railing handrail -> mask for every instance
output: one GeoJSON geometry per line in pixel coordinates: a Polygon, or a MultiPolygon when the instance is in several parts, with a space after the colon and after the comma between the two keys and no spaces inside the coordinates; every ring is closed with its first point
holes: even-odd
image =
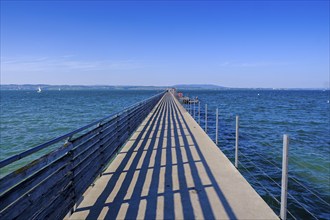
{"type": "Polygon", "coordinates": [[[70,138],[74,135],[95,125],[104,121],[108,119],[111,119],[115,117],[121,113],[133,108],[139,105],[160,95],[165,93],[165,91],[164,91],[143,100],[129,106],[121,110],[102,118],[95,121],[89,124],[79,128],[73,131],[56,138],[53,139],[45,143],[39,145],[35,147],[10,157],[1,161],[0,162],[0,168],[2,168],[12,163],[28,156],[47,147],[48,147],[65,139],[70,138]]]}

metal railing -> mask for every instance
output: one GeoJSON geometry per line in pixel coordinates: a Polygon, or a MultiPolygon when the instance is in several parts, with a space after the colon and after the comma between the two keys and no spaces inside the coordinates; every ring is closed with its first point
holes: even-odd
{"type": "MultiPolygon", "coordinates": [[[[233,163],[238,170],[246,172],[255,183],[261,189],[267,192],[267,196],[270,196],[279,208],[278,213],[274,210],[282,220],[289,219],[298,219],[289,211],[288,204],[288,200],[294,201],[297,205],[300,208],[310,215],[310,218],[318,219],[314,212],[313,214],[307,207],[288,191],[288,181],[292,181],[297,184],[303,190],[307,191],[316,198],[319,202],[328,207],[330,207],[330,203],[323,199],[315,192],[295,178],[289,175],[288,170],[288,159],[289,137],[287,134],[283,134],[282,163],[282,167],[280,167],[259,153],[255,152],[263,162],[271,164],[273,168],[277,169],[281,174],[281,183],[276,182],[273,177],[269,175],[244,153],[239,149],[240,125],[239,125],[240,117],[236,115],[234,134],[228,134],[224,138],[225,134],[220,134],[219,119],[219,108],[211,109],[206,103],[204,109],[202,109],[200,101],[197,107],[191,103],[183,104],[183,106],[191,116],[201,127],[212,140],[210,128],[215,127],[213,135],[215,144],[220,148],[218,141],[220,135],[223,139],[228,138],[233,140],[235,146],[234,149],[234,154],[233,163]],[[255,176],[245,164],[239,160],[239,155],[244,162],[249,162],[256,170],[262,174],[264,178],[276,187],[280,195],[274,194],[265,184],[258,180],[255,176]],[[204,114],[205,120],[201,121],[204,114]],[[211,127],[210,122],[215,122],[211,127]],[[197,110],[197,116],[193,111],[197,110]]],[[[248,136],[245,132],[243,136],[248,136]]],[[[255,137],[250,137],[248,138],[252,139],[255,137]]]]}
{"type": "MultiPolygon", "coordinates": [[[[285,133],[284,135],[283,150],[283,154],[282,177],[282,183],[280,187],[281,188],[280,217],[283,220],[287,219],[287,192],[288,170],[288,137],[285,133]]],[[[234,136],[235,142],[235,159],[234,164],[237,169],[238,169],[238,164],[241,164],[238,157],[239,149],[239,116],[236,116],[235,137],[234,136]]],[[[197,122],[197,120],[194,113],[196,106],[194,104],[193,108],[189,102],[188,105],[183,106],[196,122],[201,126],[200,119],[200,103],[199,101],[198,110],[198,115],[199,117],[197,122]]],[[[219,127],[219,110],[220,109],[216,108],[215,113],[215,143],[218,147],[219,127]]],[[[204,115],[205,115],[204,124],[205,128],[204,129],[205,133],[208,134],[208,106],[209,105],[205,104],[205,108],[204,115]]]]}
{"type": "Polygon", "coordinates": [[[87,189],[104,170],[119,150],[163,96],[164,91],[150,98],[135,104],[127,108],[122,111],[103,118],[83,127],[54,139],[17,155],[11,157],[0,162],[0,169],[41,150],[65,140],[65,144],[47,154],[0,179],[0,219],[13,219],[17,218],[32,219],[62,219],[69,213],[87,189]],[[73,137],[81,133],[78,137],[73,137]]]}

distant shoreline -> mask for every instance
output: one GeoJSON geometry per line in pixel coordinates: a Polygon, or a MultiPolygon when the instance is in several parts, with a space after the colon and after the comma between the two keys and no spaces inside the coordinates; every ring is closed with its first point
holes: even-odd
{"type": "Polygon", "coordinates": [[[137,86],[123,85],[125,86],[119,85],[59,85],[37,84],[0,84],[0,90],[36,90],[40,87],[43,90],[75,90],[164,90],[168,88],[175,88],[179,90],[325,90],[329,92],[330,88],[236,88],[226,87],[215,85],[201,84],[203,85],[195,84],[187,85],[181,84],[183,85],[163,86],[137,86]]]}

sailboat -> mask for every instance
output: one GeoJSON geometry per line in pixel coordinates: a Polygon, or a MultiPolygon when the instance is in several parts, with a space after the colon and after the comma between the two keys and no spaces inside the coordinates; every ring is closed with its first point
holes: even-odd
{"type": "Polygon", "coordinates": [[[39,86],[37,92],[40,93],[42,92],[40,91],[42,91],[40,87],[39,86]]]}

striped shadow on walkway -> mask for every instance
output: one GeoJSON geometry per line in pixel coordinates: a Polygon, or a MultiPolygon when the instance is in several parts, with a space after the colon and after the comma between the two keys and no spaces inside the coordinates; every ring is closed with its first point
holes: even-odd
{"type": "Polygon", "coordinates": [[[279,219],[271,209],[255,191],[225,156],[175,98],[171,93],[167,92],[124,146],[114,160],[103,174],[85,194],[83,199],[69,219],[279,219]]]}

